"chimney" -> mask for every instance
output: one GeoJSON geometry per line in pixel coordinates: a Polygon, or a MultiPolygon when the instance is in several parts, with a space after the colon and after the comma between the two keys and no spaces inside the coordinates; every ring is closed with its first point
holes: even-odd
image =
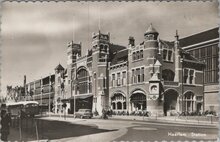
{"type": "Polygon", "coordinates": [[[130,36],[129,37],[128,41],[129,39],[129,45],[134,46],[135,45],[135,41],[134,37],[130,36]]]}

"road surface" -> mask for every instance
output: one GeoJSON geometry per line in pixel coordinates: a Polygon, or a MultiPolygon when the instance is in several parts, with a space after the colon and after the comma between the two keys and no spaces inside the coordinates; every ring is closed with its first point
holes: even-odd
{"type": "Polygon", "coordinates": [[[217,139],[218,131],[218,127],[208,126],[200,126],[189,124],[174,124],[162,122],[153,122],[130,120],[117,120],[87,119],[80,119],[68,118],[65,120],[61,117],[45,117],[35,121],[33,121],[37,123],[34,123],[29,120],[28,122],[23,121],[22,125],[23,127],[21,131],[22,137],[18,127],[12,128],[10,133],[9,140],[13,141],[18,140],[28,141],[41,140],[47,140],[61,142],[71,142],[76,141],[89,142],[105,142],[134,141],[138,142],[153,141],[160,141],[164,140],[169,141],[182,141],[189,140],[187,141],[198,140],[196,141],[202,140],[207,141],[211,140],[213,141],[217,139]]]}

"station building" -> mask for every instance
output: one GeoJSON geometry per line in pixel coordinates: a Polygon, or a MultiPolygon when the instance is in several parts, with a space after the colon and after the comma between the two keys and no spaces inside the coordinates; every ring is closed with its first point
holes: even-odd
{"type": "Polygon", "coordinates": [[[73,113],[79,109],[90,109],[94,112],[96,111],[101,115],[103,109],[112,110],[115,112],[132,112],[145,110],[150,112],[154,115],[167,115],[168,111],[185,112],[199,112],[207,110],[211,110],[218,111],[218,93],[219,87],[218,83],[219,74],[218,61],[219,57],[218,40],[219,36],[217,28],[209,30],[183,38],[179,38],[178,32],[174,34],[174,41],[166,41],[159,38],[159,33],[151,24],[143,35],[144,41],[138,44],[135,43],[135,37],[128,37],[128,44],[124,46],[111,43],[110,33],[103,34],[100,31],[92,34],[92,46],[87,52],[85,56],[82,56],[82,44],[71,41],[67,47],[67,67],[65,68],[59,64],[55,69],[55,73],[35,81],[25,84],[26,88],[26,100],[37,100],[40,104],[51,105],[52,112],[59,113],[63,108],[62,104],[66,103],[66,112],[73,113]]]}
{"type": "Polygon", "coordinates": [[[103,109],[111,109],[114,111],[125,111],[130,113],[134,111],[145,110],[149,111],[153,114],[167,114],[168,111],[173,110],[180,112],[204,111],[204,86],[203,77],[205,64],[197,59],[182,48],[178,34],[176,33],[174,42],[165,41],[158,38],[159,34],[151,24],[145,33],[143,33],[144,41],[136,45],[134,37],[129,37],[128,44],[127,46],[123,46],[111,43],[110,40],[110,33],[104,34],[100,32],[92,34],[92,47],[85,56],[82,56],[82,48],[81,43],[70,42],[67,48],[67,55],[68,57],[65,84],[65,99],[70,105],[70,111],[72,112],[81,108],[88,108],[101,114],[103,109]]]}
{"type": "Polygon", "coordinates": [[[50,112],[51,112],[54,105],[55,86],[55,74],[52,74],[30,82],[26,83],[26,75],[24,78],[24,85],[23,90],[24,90],[20,97],[19,96],[19,101],[37,101],[41,107],[42,106],[45,110],[46,109],[45,111],[49,111],[48,109],[50,109],[50,112]]]}
{"type": "Polygon", "coordinates": [[[218,48],[219,42],[219,31],[218,33],[219,28],[217,27],[211,29],[185,37],[180,39],[180,45],[183,49],[187,51],[196,58],[201,61],[204,61],[206,66],[205,65],[204,76],[204,98],[205,110],[215,111],[218,112],[219,108],[219,103],[218,99],[219,93],[219,64],[219,46],[218,48]]]}

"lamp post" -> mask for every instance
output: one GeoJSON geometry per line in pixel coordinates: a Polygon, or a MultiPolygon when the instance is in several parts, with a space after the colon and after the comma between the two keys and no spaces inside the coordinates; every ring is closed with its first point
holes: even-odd
{"type": "Polygon", "coordinates": [[[182,97],[182,113],[183,111],[183,105],[184,107],[183,99],[184,95],[183,97],[184,89],[184,70],[183,65],[184,59],[182,58],[180,62],[182,63],[182,85],[181,89],[182,97]]]}
{"type": "Polygon", "coordinates": [[[51,106],[50,102],[50,98],[51,96],[50,95],[52,86],[51,88],[51,73],[49,76],[49,101],[48,108],[49,118],[50,116],[50,112],[51,108],[50,104],[51,106]]]}

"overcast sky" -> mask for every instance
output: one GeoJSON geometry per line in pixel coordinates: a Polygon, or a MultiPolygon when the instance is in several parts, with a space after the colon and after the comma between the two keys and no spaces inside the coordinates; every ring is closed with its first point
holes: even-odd
{"type": "Polygon", "coordinates": [[[2,7],[1,29],[2,43],[1,47],[2,53],[1,79],[2,87],[2,94],[5,94],[6,85],[23,85],[23,76],[27,74],[27,82],[29,82],[54,73],[54,68],[60,63],[66,68],[67,55],[66,53],[67,43],[73,40],[77,43],[81,41],[83,50],[84,51],[91,47],[91,38],[92,32],[97,32],[99,28],[99,18],[101,32],[105,33],[110,32],[110,39],[112,43],[123,45],[127,45],[129,36],[134,36],[137,44],[144,40],[143,35],[151,22],[159,33],[159,38],[166,40],[174,40],[175,30],[179,31],[180,38],[213,28],[218,26],[218,6],[217,2],[88,2],[42,2],[29,3],[21,2],[3,2],[2,7]]]}

